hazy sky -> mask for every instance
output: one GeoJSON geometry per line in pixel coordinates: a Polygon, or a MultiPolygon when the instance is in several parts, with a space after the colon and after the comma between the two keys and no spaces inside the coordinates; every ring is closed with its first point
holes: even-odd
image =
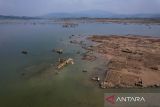
{"type": "Polygon", "coordinates": [[[110,12],[114,13],[127,14],[146,13],[160,13],[160,0],[0,0],[0,14],[6,15],[33,16],[37,16],[46,14],[54,12],[75,12],[89,10],[101,10],[110,12]]]}

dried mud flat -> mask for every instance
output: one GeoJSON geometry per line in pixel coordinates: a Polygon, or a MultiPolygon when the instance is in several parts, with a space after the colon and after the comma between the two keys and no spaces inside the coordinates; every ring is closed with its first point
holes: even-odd
{"type": "Polygon", "coordinates": [[[104,56],[104,60],[108,60],[109,63],[106,66],[107,69],[105,74],[105,78],[99,82],[101,88],[135,88],[156,87],[160,87],[160,38],[156,38],[150,37],[130,35],[125,36],[115,35],[104,35],[106,36],[98,35],[93,35],[87,38],[87,39],[93,42],[97,45],[93,45],[86,48],[85,49],[92,52],[97,53],[104,56]]]}

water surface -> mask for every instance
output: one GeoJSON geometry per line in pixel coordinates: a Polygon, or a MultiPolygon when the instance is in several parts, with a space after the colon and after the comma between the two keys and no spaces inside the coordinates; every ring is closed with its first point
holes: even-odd
{"type": "Polygon", "coordinates": [[[72,28],[63,28],[61,24],[46,23],[44,21],[43,24],[18,23],[14,23],[0,24],[0,107],[67,107],[103,107],[103,98],[104,92],[108,92],[108,90],[104,90],[99,88],[97,83],[90,81],[90,72],[94,71],[97,67],[101,68],[105,68],[105,63],[100,60],[93,62],[81,61],[81,55],[77,54],[76,55],[77,51],[86,52],[80,46],[69,43],[69,38],[72,34],[76,35],[85,36],[95,34],[107,35],[110,34],[117,34],[124,35],[131,34],[149,36],[160,36],[160,25],[150,25],[150,28],[144,24],[126,24],[128,25],[111,23],[106,24],[96,23],[79,24],[79,26],[72,28]],[[66,67],[57,75],[55,72],[54,66],[59,57],[70,57],[75,59],[75,65],[70,65],[66,67]],[[64,48],[64,54],[59,55],[50,51],[54,48],[64,48]],[[21,54],[21,50],[28,50],[30,54],[26,55],[21,54]],[[86,74],[81,71],[86,68],[88,71],[86,74]]]}

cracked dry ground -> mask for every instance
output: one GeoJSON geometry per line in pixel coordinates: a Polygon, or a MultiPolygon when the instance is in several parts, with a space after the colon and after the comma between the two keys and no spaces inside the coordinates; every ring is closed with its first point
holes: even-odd
{"type": "Polygon", "coordinates": [[[91,51],[101,54],[103,54],[109,61],[108,65],[105,66],[109,68],[106,72],[105,79],[100,83],[102,88],[127,87],[127,88],[142,87],[140,88],[147,87],[160,87],[160,38],[158,38],[130,35],[126,36],[112,35],[108,35],[102,36],[98,35],[94,35],[87,38],[90,40],[96,43],[97,43],[97,45],[89,47],[91,51]]]}

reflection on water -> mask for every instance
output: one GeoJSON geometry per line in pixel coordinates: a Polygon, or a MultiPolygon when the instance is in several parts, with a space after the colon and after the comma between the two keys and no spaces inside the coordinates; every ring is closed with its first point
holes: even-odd
{"type": "Polygon", "coordinates": [[[69,38],[72,34],[83,36],[94,34],[120,34],[124,35],[131,34],[138,34],[148,36],[159,36],[160,34],[159,30],[160,26],[156,25],[150,25],[150,27],[143,25],[129,24],[125,25],[121,24],[101,24],[95,23],[79,24],[79,26],[63,29],[62,25],[56,24],[16,24],[0,24],[0,87],[0,106],[3,107],[66,107],[66,105],[70,107],[103,107],[103,94],[106,90],[99,89],[97,83],[90,81],[91,72],[95,72],[101,68],[105,67],[105,63],[100,60],[95,61],[91,62],[81,60],[81,55],[82,53],[86,52],[82,48],[74,44],[70,44],[70,39],[69,38]],[[59,74],[55,73],[55,68],[54,66],[57,61],[59,57],[67,58],[72,57],[75,61],[75,65],[69,65],[60,71],[59,74]],[[64,48],[64,52],[61,56],[51,51],[55,48],[64,48]],[[22,50],[27,50],[29,51],[27,55],[20,54],[22,50]],[[85,68],[88,72],[82,72],[85,68]],[[77,54],[79,51],[81,54],[77,54]]]}

